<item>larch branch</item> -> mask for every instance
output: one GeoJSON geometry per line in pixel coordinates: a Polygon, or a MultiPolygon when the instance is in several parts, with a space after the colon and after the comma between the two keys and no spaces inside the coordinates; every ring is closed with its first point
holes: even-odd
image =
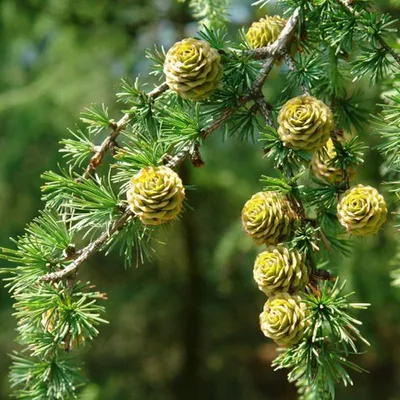
{"type": "MultiPolygon", "coordinates": [[[[82,177],[84,179],[89,178],[95,171],[103,159],[107,151],[111,148],[113,143],[115,143],[115,140],[125,128],[129,122],[133,115],[126,113],[118,122],[110,121],[111,132],[110,133],[100,146],[96,147],[96,152],[92,157],[82,177]]],[[[148,97],[152,99],[156,98],[169,88],[165,82],[148,93],[148,97]]]]}
{"type": "Polygon", "coordinates": [[[272,106],[266,102],[263,95],[261,91],[260,91],[258,95],[254,97],[254,101],[255,101],[257,108],[262,116],[263,116],[264,122],[268,125],[274,128],[274,124],[272,116],[272,106]]]}
{"type": "MultiPolygon", "coordinates": [[[[258,75],[249,91],[239,99],[238,103],[233,107],[228,108],[214,121],[199,133],[203,139],[207,139],[212,133],[218,129],[242,106],[252,99],[258,96],[264,83],[276,60],[284,54],[295,29],[299,15],[299,9],[296,9],[292,16],[291,16],[277,39],[272,45],[268,46],[269,50],[269,55],[264,61],[258,75]]],[[[93,242],[88,245],[79,252],[79,256],[70,264],[62,270],[47,274],[40,278],[42,282],[58,281],[65,278],[77,272],[80,267],[90,256],[99,251],[112,235],[121,229],[129,220],[133,215],[128,208],[122,214],[112,225],[108,230],[104,232],[93,242]]],[[[130,114],[125,114],[120,121],[116,122],[112,131],[99,150],[99,155],[100,161],[112,142],[117,137],[127,124],[130,118],[130,114]]],[[[187,147],[166,162],[164,163],[171,168],[175,169],[190,155],[191,147],[187,147]]],[[[149,95],[154,98],[166,90],[168,85],[164,84],[153,90],[149,95]]],[[[98,163],[93,167],[88,166],[87,176],[91,175],[98,163]]]]}
{"type": "MultiPolygon", "coordinates": [[[[297,69],[295,62],[291,56],[287,53],[285,53],[284,58],[289,70],[294,71],[298,70],[297,69]]],[[[310,94],[308,87],[307,87],[304,83],[300,85],[302,91],[305,95],[309,96],[310,94]]]]}
{"type": "MultiPolygon", "coordinates": [[[[394,49],[390,47],[386,41],[379,35],[377,35],[377,39],[379,43],[393,58],[397,63],[400,67],[400,54],[397,53],[394,49]]],[[[360,12],[356,11],[352,5],[350,0],[338,0],[339,3],[344,7],[351,13],[357,17],[361,16],[360,15],[360,12]]]]}
{"type": "Polygon", "coordinates": [[[112,225],[109,229],[105,231],[93,242],[80,251],[74,261],[65,268],[61,270],[44,275],[40,280],[45,282],[54,281],[58,281],[69,276],[77,271],[81,265],[83,263],[92,255],[100,250],[103,246],[113,234],[119,231],[128,221],[133,215],[130,210],[131,209],[126,209],[123,213],[112,225]]]}
{"type": "MultiPolygon", "coordinates": [[[[211,134],[222,126],[236,111],[250,100],[258,97],[262,87],[276,60],[286,52],[287,47],[296,27],[299,16],[299,9],[296,9],[285,25],[278,38],[274,43],[267,47],[268,51],[266,51],[267,57],[263,63],[259,73],[252,86],[246,94],[241,97],[236,105],[227,109],[214,121],[206,128],[202,130],[200,134],[203,139],[207,139],[211,134]]],[[[165,165],[173,169],[178,167],[187,157],[190,151],[190,147],[184,149],[177,155],[165,163],[165,165]]]]}

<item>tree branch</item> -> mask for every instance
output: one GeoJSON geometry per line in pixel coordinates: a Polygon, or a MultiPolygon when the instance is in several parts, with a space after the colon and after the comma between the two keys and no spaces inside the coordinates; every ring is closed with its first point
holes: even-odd
{"type": "Polygon", "coordinates": [[[92,255],[101,249],[102,247],[112,235],[121,229],[128,221],[133,215],[130,210],[131,209],[126,209],[123,213],[112,225],[108,230],[103,232],[95,241],[91,243],[79,252],[77,258],[70,264],[65,268],[56,272],[50,273],[42,276],[40,280],[45,282],[54,281],[58,281],[69,276],[74,273],[76,273],[80,266],[92,255]]]}
{"type": "MultiPolygon", "coordinates": [[[[290,199],[296,211],[301,217],[302,221],[306,221],[305,209],[303,204],[301,200],[298,195],[299,191],[298,185],[295,183],[293,186],[295,194],[292,199],[290,199]]],[[[296,71],[297,68],[291,56],[287,52],[285,55],[285,60],[288,66],[291,71],[296,71]]],[[[342,147],[342,143],[338,139],[338,130],[332,130],[330,133],[330,137],[336,146],[342,147]]],[[[346,191],[349,187],[349,178],[346,169],[342,167],[343,180],[346,191]]],[[[332,250],[331,249],[330,245],[321,227],[320,228],[320,235],[325,246],[328,251],[332,250]]],[[[311,95],[308,89],[304,83],[301,87],[305,95],[311,95]]],[[[290,178],[294,177],[293,171],[290,167],[289,172],[290,178]]],[[[315,267],[312,262],[312,269],[315,270],[315,267]]],[[[318,223],[314,226],[318,228],[318,223]]]]}
{"type": "Polygon", "coordinates": [[[270,126],[273,127],[275,125],[273,121],[272,114],[272,106],[266,102],[262,93],[263,92],[259,92],[257,96],[253,97],[258,109],[263,117],[265,123],[270,126]]]}
{"type": "MultiPolygon", "coordinates": [[[[400,54],[399,54],[387,44],[387,42],[379,35],[377,35],[377,39],[379,43],[394,59],[398,64],[400,67],[400,54]]],[[[338,0],[339,3],[351,13],[358,17],[360,16],[360,12],[356,11],[352,5],[350,0],[338,0]]]]}
{"type": "MultiPolygon", "coordinates": [[[[274,50],[274,46],[279,39],[279,37],[277,41],[270,45],[259,48],[251,49],[244,51],[245,55],[250,57],[255,60],[263,60],[269,58],[273,54],[274,50]]],[[[296,9],[291,18],[290,17],[285,26],[290,33],[285,32],[282,37],[286,42],[286,36],[289,35],[288,40],[293,33],[293,22],[295,22],[291,19],[294,15],[296,17],[295,26],[297,22],[298,16],[294,14],[299,13],[299,9],[296,9]]],[[[220,53],[228,57],[232,57],[232,55],[228,54],[223,50],[221,50],[220,53]]],[[[233,50],[239,54],[243,53],[239,50],[233,50]]]]}
{"type": "MultiPolygon", "coordinates": [[[[236,105],[227,109],[214,121],[207,127],[201,131],[200,135],[203,139],[207,139],[211,134],[219,128],[242,106],[252,99],[258,97],[264,83],[276,60],[284,54],[297,23],[299,14],[299,8],[292,14],[278,38],[272,45],[268,46],[270,52],[268,58],[263,62],[262,67],[250,90],[245,95],[241,97],[236,105]]],[[[109,229],[101,234],[95,241],[91,243],[79,252],[79,256],[63,270],[47,274],[41,277],[41,281],[57,281],[66,278],[77,271],[82,264],[93,254],[100,250],[110,237],[124,226],[133,215],[129,209],[124,211],[120,218],[115,221],[109,229]]],[[[128,123],[130,118],[129,114],[125,114],[115,125],[112,131],[101,147],[105,149],[99,156],[101,160],[106,150],[110,147],[110,143],[115,139],[128,123]]],[[[192,145],[185,148],[173,157],[165,161],[164,164],[175,170],[188,156],[192,150],[192,145]]],[[[164,84],[154,90],[148,95],[154,98],[165,91],[167,89],[166,84],[164,84]]],[[[88,177],[93,172],[98,163],[92,167],[88,167],[88,177]]]]}
{"type": "MultiPolygon", "coordinates": [[[[284,58],[289,70],[294,71],[298,70],[297,69],[295,62],[291,56],[287,53],[285,53],[284,58]]],[[[302,91],[305,95],[310,96],[310,94],[309,90],[305,84],[304,83],[300,85],[302,91]]]]}
{"type": "MultiPolygon", "coordinates": [[[[330,137],[336,147],[343,149],[343,145],[339,139],[340,136],[343,136],[343,132],[337,129],[333,129],[330,133],[330,137]]],[[[287,52],[284,57],[286,62],[288,66],[291,71],[296,71],[297,67],[294,61],[290,55],[287,52]]],[[[342,173],[345,191],[350,187],[349,177],[346,169],[342,167],[342,173]]],[[[310,92],[305,84],[301,85],[302,90],[305,95],[310,96],[310,92]]],[[[331,101],[331,108],[334,112],[334,101],[331,101]]]]}
{"type": "MultiPolygon", "coordinates": [[[[103,141],[101,145],[95,148],[97,149],[95,153],[92,157],[82,177],[84,179],[89,178],[95,171],[101,162],[109,148],[111,148],[116,139],[119,135],[125,128],[129,122],[131,118],[131,114],[127,113],[117,122],[111,120],[110,125],[111,131],[107,138],[103,141]]],[[[156,98],[168,89],[168,86],[165,82],[148,93],[148,97],[152,99],[152,100],[156,98]]]]}
{"type": "MultiPolygon", "coordinates": [[[[250,100],[258,98],[262,87],[276,60],[284,54],[297,24],[299,13],[299,9],[296,9],[285,25],[278,38],[273,44],[264,48],[267,55],[263,63],[259,73],[252,86],[246,94],[240,98],[237,104],[233,107],[227,109],[212,123],[206,128],[201,131],[200,135],[203,139],[207,139],[213,132],[221,127],[236,111],[250,100]]],[[[179,153],[165,162],[165,165],[173,169],[177,168],[186,158],[189,154],[192,146],[188,146],[179,153]]]]}

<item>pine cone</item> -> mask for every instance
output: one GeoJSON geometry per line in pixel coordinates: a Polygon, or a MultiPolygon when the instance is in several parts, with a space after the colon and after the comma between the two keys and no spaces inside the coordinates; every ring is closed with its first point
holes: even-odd
{"type": "Polygon", "coordinates": [[[141,221],[144,225],[159,225],[171,220],[175,219],[180,212],[185,195],[185,191],[180,178],[177,173],[168,167],[162,166],[157,167],[152,167],[142,168],[139,173],[133,176],[131,180],[131,187],[127,194],[127,199],[131,210],[141,221]]]}
{"type": "Polygon", "coordinates": [[[287,101],[280,111],[278,117],[279,128],[278,133],[285,145],[295,150],[300,150],[315,151],[321,149],[326,143],[330,136],[330,132],[333,128],[333,115],[330,109],[321,101],[311,96],[299,96],[287,101]]]}
{"type": "Polygon", "coordinates": [[[205,41],[188,38],[176,43],[167,53],[164,65],[164,72],[166,76],[166,82],[171,89],[178,93],[179,96],[185,99],[190,99],[198,101],[208,98],[215,89],[222,77],[223,71],[218,51],[213,48],[205,41]]]}
{"type": "MultiPolygon", "coordinates": [[[[316,178],[323,181],[327,181],[334,184],[338,184],[343,181],[343,171],[340,165],[332,162],[337,155],[333,141],[329,139],[324,147],[320,150],[313,154],[311,165],[312,171],[316,178]]],[[[353,180],[355,176],[355,172],[354,168],[347,168],[346,172],[349,182],[353,180]]]]}
{"type": "Polygon", "coordinates": [[[271,44],[276,41],[287,21],[278,16],[265,16],[265,18],[261,18],[259,22],[253,22],[246,35],[247,40],[250,45],[253,49],[264,47],[271,44]]]}
{"type": "Polygon", "coordinates": [[[306,326],[305,318],[306,318],[306,305],[299,300],[301,300],[299,296],[292,296],[286,293],[281,293],[273,297],[272,297],[265,303],[263,311],[260,315],[260,326],[264,335],[274,340],[279,346],[286,347],[290,347],[298,343],[303,339],[306,326]]]}
{"type": "Polygon", "coordinates": [[[266,251],[259,254],[256,259],[253,271],[253,275],[255,280],[258,285],[260,290],[264,291],[268,296],[272,296],[280,292],[293,293],[304,289],[308,282],[308,269],[304,262],[304,258],[296,249],[290,250],[284,246],[278,246],[276,247],[271,247],[266,251]]]}
{"type": "Polygon", "coordinates": [[[387,207],[384,199],[375,188],[359,184],[348,190],[342,195],[337,207],[337,213],[339,221],[346,229],[350,233],[357,236],[364,236],[376,234],[386,220],[387,212],[387,207]]]}
{"type": "Polygon", "coordinates": [[[250,198],[246,203],[242,211],[242,223],[247,234],[252,237],[257,244],[265,244],[275,245],[288,239],[293,232],[294,226],[297,221],[297,217],[286,197],[276,192],[267,191],[257,193],[250,198]]]}

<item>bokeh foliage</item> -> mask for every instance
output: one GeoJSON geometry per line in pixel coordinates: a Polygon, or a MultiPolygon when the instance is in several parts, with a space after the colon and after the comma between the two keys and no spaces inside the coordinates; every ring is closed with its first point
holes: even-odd
{"type": "MultiPolygon", "coordinates": [[[[285,372],[272,372],[270,362],[275,356],[275,345],[263,337],[258,326],[258,314],[264,301],[252,280],[252,265],[257,250],[248,239],[244,239],[239,220],[242,204],[262,186],[257,180],[261,174],[269,174],[271,167],[262,157],[260,144],[213,137],[204,147],[203,155],[206,165],[197,171],[185,164],[180,172],[185,182],[197,187],[187,195],[192,207],[167,238],[159,238],[168,245],[157,245],[157,260],[140,267],[124,270],[123,262],[117,254],[95,256],[82,271],[84,278],[94,280],[99,290],[108,292],[107,318],[112,324],[101,327],[101,335],[85,353],[86,371],[91,383],[82,395],[82,399],[164,399],[187,398],[282,399],[294,397],[294,389],[286,382],[285,372]]],[[[156,43],[168,47],[179,38],[193,34],[196,28],[185,5],[163,0],[75,0],[1,0],[0,31],[2,47],[0,55],[0,107],[2,156],[0,160],[0,243],[8,246],[8,237],[20,234],[26,221],[31,220],[40,208],[40,173],[55,167],[60,158],[58,141],[67,136],[67,127],[74,128],[79,112],[93,102],[115,105],[115,87],[123,75],[132,81],[139,73],[147,77],[150,65],[144,58],[144,50],[156,43]]],[[[357,300],[373,303],[371,309],[363,313],[364,331],[372,346],[359,363],[372,374],[355,376],[355,387],[337,394],[339,399],[400,399],[399,289],[390,288],[390,259],[394,252],[394,229],[388,228],[374,238],[354,240],[351,258],[337,261],[337,269],[357,293],[357,300]]],[[[2,289],[0,296],[1,329],[0,334],[0,398],[8,395],[7,370],[11,360],[5,355],[14,349],[15,321],[11,316],[9,295],[2,289]]],[[[382,180],[378,167],[382,161],[377,151],[373,149],[367,153],[360,179],[377,187],[382,180]]],[[[247,25],[261,13],[248,2],[235,1],[230,16],[238,26],[247,25]]],[[[273,104],[279,103],[281,90],[285,87],[285,78],[275,68],[267,83],[266,94],[273,104]]],[[[380,91],[378,86],[367,87],[369,82],[366,78],[361,84],[366,92],[361,104],[375,114],[380,91]]],[[[360,138],[372,148],[380,142],[368,126],[364,126],[360,138]]],[[[399,14],[395,7],[380,1],[382,11],[399,14]]],[[[119,117],[117,107],[109,113],[119,117]]],[[[271,4],[270,13],[277,11],[271,4]]]]}

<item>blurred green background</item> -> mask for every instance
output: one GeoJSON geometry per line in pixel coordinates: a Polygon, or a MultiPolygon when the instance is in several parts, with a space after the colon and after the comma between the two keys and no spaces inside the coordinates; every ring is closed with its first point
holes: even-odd
{"type": "MultiPolygon", "coordinates": [[[[241,230],[239,218],[242,205],[252,194],[261,189],[258,180],[261,174],[271,173],[271,166],[264,160],[258,143],[240,143],[234,139],[224,142],[215,134],[202,150],[206,165],[196,170],[186,164],[181,172],[185,182],[197,187],[187,195],[192,207],[164,240],[167,245],[157,245],[158,256],[152,263],[126,270],[117,254],[95,256],[82,270],[82,279],[89,279],[108,294],[106,318],[112,323],[101,327],[101,334],[91,348],[83,351],[86,375],[90,383],[79,396],[84,400],[133,399],[159,400],[178,399],[215,399],[260,400],[295,399],[295,389],[286,382],[286,372],[273,372],[270,362],[276,356],[275,345],[264,337],[258,328],[258,315],[266,299],[253,282],[252,267],[257,249],[241,230]]],[[[193,35],[196,28],[187,6],[170,0],[0,0],[0,228],[0,246],[12,246],[8,238],[22,233],[25,224],[32,219],[43,206],[40,200],[40,173],[55,168],[62,160],[58,143],[78,121],[79,112],[92,103],[106,103],[116,119],[121,115],[114,95],[121,76],[132,80],[139,74],[144,81],[154,82],[143,52],[155,43],[168,47],[180,38],[193,35]]],[[[371,302],[371,308],[358,316],[364,321],[363,331],[373,346],[357,360],[371,374],[354,374],[355,387],[339,389],[337,399],[400,399],[400,289],[390,288],[389,261],[394,252],[395,230],[389,222],[384,232],[373,238],[354,241],[352,256],[345,260],[336,260],[333,266],[343,278],[348,279],[348,290],[356,290],[354,301],[371,302]]],[[[0,399],[9,397],[7,374],[10,361],[8,355],[15,347],[15,320],[12,316],[12,303],[6,290],[0,287],[0,399]]],[[[247,26],[261,14],[246,1],[235,0],[231,7],[232,36],[240,26],[247,26]]],[[[375,150],[369,150],[358,180],[378,186],[382,179],[379,175],[380,158],[375,150]]],[[[275,68],[268,81],[265,92],[272,103],[277,100],[284,85],[279,69],[275,68]]],[[[364,82],[365,105],[374,114],[381,90],[364,82]]],[[[375,1],[380,10],[399,16],[400,11],[386,1],[375,1]]],[[[373,147],[379,140],[367,130],[360,133],[366,143],[373,147]]],[[[272,3],[270,13],[277,11],[272,3]]]]}

